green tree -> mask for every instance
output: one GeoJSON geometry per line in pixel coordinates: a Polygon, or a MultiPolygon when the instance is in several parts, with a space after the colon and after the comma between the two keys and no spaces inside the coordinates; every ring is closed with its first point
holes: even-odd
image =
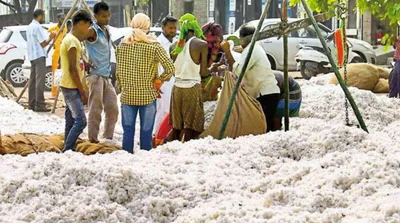
{"type": "MultiPolygon", "coordinates": [[[[360,9],[361,13],[365,13],[366,11],[370,11],[372,15],[381,20],[384,20],[389,22],[390,27],[392,31],[391,36],[387,35],[383,38],[390,41],[387,41],[387,43],[391,42],[392,38],[389,38],[395,36],[398,25],[398,22],[400,22],[400,1],[390,0],[357,0],[357,7],[360,9]]],[[[340,0],[307,0],[307,3],[312,10],[319,13],[323,12],[327,12],[332,16],[334,16],[340,0]]],[[[301,0],[292,0],[291,5],[301,4],[301,0]]],[[[355,9],[348,9],[351,10],[357,10],[355,9]]],[[[348,1],[344,0],[342,1],[348,1]]]]}
{"type": "Polygon", "coordinates": [[[15,15],[15,20],[20,24],[26,23],[28,21],[23,21],[23,17],[22,14],[24,13],[21,5],[25,5],[26,1],[29,5],[29,9],[28,7],[27,13],[28,13],[32,14],[35,9],[37,2],[37,0],[13,0],[12,3],[9,3],[3,0],[0,0],[0,4],[2,4],[9,7],[11,10],[15,15]]]}

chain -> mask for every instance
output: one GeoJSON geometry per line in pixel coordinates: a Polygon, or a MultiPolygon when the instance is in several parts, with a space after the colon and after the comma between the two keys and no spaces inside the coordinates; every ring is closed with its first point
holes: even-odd
{"type": "MultiPolygon", "coordinates": [[[[348,103],[348,101],[346,97],[345,98],[345,117],[346,125],[348,126],[350,125],[349,118],[348,103]]],[[[347,87],[347,59],[345,59],[344,68],[344,74],[345,84],[347,87]]]]}

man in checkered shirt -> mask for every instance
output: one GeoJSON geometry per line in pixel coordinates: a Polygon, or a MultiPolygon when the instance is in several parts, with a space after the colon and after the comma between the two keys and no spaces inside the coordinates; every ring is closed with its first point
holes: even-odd
{"type": "Polygon", "coordinates": [[[123,41],[116,51],[117,61],[117,70],[116,75],[121,88],[121,110],[123,131],[123,149],[133,154],[135,133],[136,119],[139,112],[140,118],[140,148],[144,150],[150,150],[152,147],[152,137],[157,107],[156,100],[159,95],[162,83],[168,81],[175,71],[173,63],[154,35],[149,34],[151,22],[149,17],[142,13],[138,13],[133,19],[131,25],[133,29],[132,35],[123,41]],[[160,63],[164,69],[162,74],[158,77],[158,67],[160,63]]]}

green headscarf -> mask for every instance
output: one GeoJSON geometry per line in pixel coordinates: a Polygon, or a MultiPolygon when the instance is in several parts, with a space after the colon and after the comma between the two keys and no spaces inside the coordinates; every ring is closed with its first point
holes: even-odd
{"type": "Polygon", "coordinates": [[[189,13],[188,13],[184,15],[179,19],[180,29],[180,35],[178,43],[177,43],[175,48],[172,53],[174,55],[181,53],[184,47],[186,41],[186,37],[189,31],[194,31],[196,37],[199,38],[204,38],[204,36],[201,28],[195,16],[189,13]]]}

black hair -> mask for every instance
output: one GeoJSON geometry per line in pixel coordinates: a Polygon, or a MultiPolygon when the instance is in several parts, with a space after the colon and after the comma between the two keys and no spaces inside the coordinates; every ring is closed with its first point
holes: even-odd
{"type": "Polygon", "coordinates": [[[175,17],[171,16],[166,16],[162,21],[162,23],[161,21],[162,26],[166,26],[168,22],[170,22],[177,23],[178,21],[175,17]]]}
{"type": "Polygon", "coordinates": [[[109,11],[110,9],[107,3],[103,2],[99,2],[95,4],[93,10],[94,14],[98,14],[101,11],[109,11]]]}
{"type": "Polygon", "coordinates": [[[256,29],[255,27],[249,24],[245,24],[240,30],[239,35],[240,33],[240,38],[243,38],[244,37],[253,35],[255,33],[256,29]]]}
{"type": "Polygon", "coordinates": [[[58,20],[59,19],[66,16],[65,15],[64,13],[60,13],[58,14],[57,15],[58,20]]]}
{"type": "Polygon", "coordinates": [[[72,22],[74,26],[75,25],[79,22],[82,21],[92,23],[92,19],[91,15],[88,11],[84,9],[81,9],[79,10],[73,14],[72,18],[72,22]]]}
{"type": "Polygon", "coordinates": [[[33,16],[35,19],[39,17],[40,16],[44,15],[45,14],[44,10],[40,9],[36,9],[33,13],[33,16]]]}

